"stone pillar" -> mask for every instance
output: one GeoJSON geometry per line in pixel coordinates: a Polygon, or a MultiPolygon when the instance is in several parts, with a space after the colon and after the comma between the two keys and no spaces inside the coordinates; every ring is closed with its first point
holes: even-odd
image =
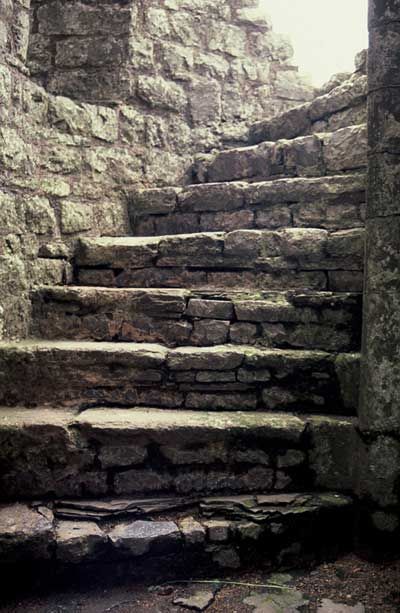
{"type": "MultiPolygon", "coordinates": [[[[363,449],[361,460],[360,493],[368,503],[372,525],[382,536],[386,532],[394,543],[393,532],[399,531],[400,505],[400,0],[370,0],[369,22],[370,36],[369,63],[369,163],[367,221],[366,267],[360,420],[363,449]]],[[[368,527],[371,534],[371,522],[368,527]]]]}

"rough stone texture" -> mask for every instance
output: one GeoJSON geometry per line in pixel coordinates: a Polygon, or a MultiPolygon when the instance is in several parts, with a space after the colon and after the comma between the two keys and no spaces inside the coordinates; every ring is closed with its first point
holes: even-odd
{"type": "Polygon", "coordinates": [[[62,284],[71,278],[69,261],[77,235],[119,235],[127,232],[126,193],[133,185],[161,185],[184,181],[194,150],[209,150],[223,142],[238,142],[250,121],[290,107],[312,96],[312,88],[305,86],[290,62],[291,47],[272,31],[269,22],[241,12],[243,4],[228,0],[218,3],[161,2],[153,0],[139,10],[136,2],[86,2],[57,0],[32,2],[31,11],[29,0],[8,0],[0,5],[0,95],[1,229],[0,236],[1,334],[8,338],[26,336],[30,311],[29,289],[38,284],[62,284]],[[37,82],[29,78],[25,66],[29,38],[29,67],[37,82]],[[289,76],[289,89],[283,87],[283,75],[289,76]],[[105,105],[116,95],[113,106],[105,105]]]}
{"type": "MultiPolygon", "coordinates": [[[[154,495],[174,493],[181,496],[208,494],[283,491],[311,491],[315,487],[347,491],[351,490],[352,442],[355,434],[352,419],[295,416],[277,413],[238,412],[232,413],[165,410],[131,407],[126,409],[107,408],[86,410],[79,415],[58,409],[2,409],[0,417],[1,465],[0,494],[1,500],[12,500],[20,496],[30,500],[50,495],[57,497],[154,495]],[[122,448],[125,460],[120,461],[118,453],[122,448]]],[[[63,559],[74,563],[97,555],[104,543],[104,537],[89,523],[75,533],[72,524],[66,524],[58,534],[63,559]]],[[[206,525],[208,538],[213,542],[227,541],[229,531],[225,523],[211,522],[206,525]]],[[[192,520],[182,527],[186,540],[193,545],[204,540],[204,530],[192,520]]]]}
{"type": "MultiPolygon", "coordinates": [[[[126,343],[35,341],[16,344],[4,343],[0,344],[0,402],[7,406],[26,405],[100,406],[110,404],[129,406],[135,405],[206,410],[292,410],[304,413],[317,412],[353,415],[357,407],[358,379],[356,368],[352,377],[348,379],[343,372],[342,362],[332,353],[321,351],[280,349],[233,345],[222,345],[210,347],[185,347],[168,350],[160,345],[126,343]]],[[[350,364],[357,366],[359,356],[352,354],[342,354],[342,360],[346,357],[350,364]]]]}
{"type": "MultiPolygon", "coordinates": [[[[153,498],[142,511],[138,511],[143,505],[143,500],[133,498],[123,501],[112,499],[107,503],[87,499],[81,502],[59,501],[54,505],[35,503],[31,506],[19,504],[3,505],[0,510],[0,532],[1,568],[4,577],[9,572],[8,566],[24,560],[24,570],[60,570],[80,562],[88,564],[99,563],[109,572],[111,563],[124,572],[129,571],[130,576],[148,577],[154,562],[159,561],[159,572],[172,565],[175,571],[198,569],[199,560],[211,570],[237,568],[263,560],[267,543],[270,563],[276,567],[284,551],[296,543],[298,564],[335,551],[344,545],[346,532],[341,525],[352,521],[352,501],[344,496],[328,493],[316,495],[286,494],[237,496],[190,499],[169,498],[161,520],[158,516],[167,498],[153,498]],[[191,520],[190,513],[197,515],[197,524],[203,532],[202,541],[186,542],[184,529],[180,528],[176,520],[178,515],[181,524],[191,520]],[[229,527],[227,541],[220,542],[208,539],[204,525],[217,521],[229,527]],[[117,512],[104,516],[98,515],[95,520],[88,521],[88,509],[105,509],[107,505],[117,512]],[[74,522],[64,517],[69,505],[75,505],[74,522]],[[118,513],[125,505],[129,509],[122,518],[118,513]],[[251,548],[247,534],[257,534],[257,540],[250,536],[251,548]],[[55,520],[51,508],[55,509],[55,520]]],[[[19,582],[22,586],[26,577],[20,576],[19,582]]],[[[11,566],[11,572],[15,571],[15,566],[11,566]]]]}
{"type": "Polygon", "coordinates": [[[138,189],[130,196],[129,211],[132,230],[135,235],[155,235],[178,234],[183,232],[222,231],[257,228],[277,229],[281,227],[316,227],[331,230],[349,229],[363,226],[365,217],[365,179],[362,173],[348,173],[327,177],[305,178],[285,178],[253,183],[235,182],[224,184],[200,184],[177,189],[171,194],[171,189],[138,189]]]}
{"type": "Polygon", "coordinates": [[[2,563],[7,561],[8,563],[15,562],[38,560],[46,560],[50,559],[54,536],[52,526],[52,513],[48,509],[46,514],[42,514],[38,511],[21,504],[14,504],[11,509],[6,505],[0,506],[0,551],[2,563]]]}
{"type": "Polygon", "coordinates": [[[137,521],[124,524],[120,524],[109,533],[109,537],[114,547],[123,555],[135,557],[150,553],[172,553],[179,547],[180,541],[180,533],[178,527],[175,523],[168,521],[163,522],[137,521]]]}
{"type": "Polygon", "coordinates": [[[325,230],[314,228],[284,228],[275,231],[265,230],[240,230],[227,233],[204,233],[143,238],[126,237],[82,240],[77,254],[78,280],[81,285],[92,285],[118,287],[181,287],[190,286],[205,289],[219,289],[232,287],[236,289],[257,288],[279,289],[283,286],[287,289],[328,289],[328,275],[337,272],[348,274],[348,287],[340,287],[340,279],[336,279],[335,291],[360,291],[360,277],[362,280],[364,241],[364,229],[360,228],[331,233],[325,230]]]}
{"type": "Polygon", "coordinates": [[[76,564],[95,560],[101,556],[101,551],[104,551],[107,540],[106,534],[101,530],[95,522],[73,522],[65,521],[56,526],[55,535],[57,546],[57,558],[62,562],[76,564]]]}
{"type": "Polygon", "coordinates": [[[316,177],[365,168],[367,163],[367,141],[366,124],[361,124],[342,128],[330,133],[325,133],[321,130],[318,134],[297,137],[291,140],[279,140],[246,147],[228,149],[208,158],[202,169],[202,179],[212,183],[237,180],[250,180],[255,181],[276,176],[309,176],[316,177]]]}
{"type": "Polygon", "coordinates": [[[273,117],[260,120],[251,126],[249,132],[249,140],[252,145],[264,141],[274,141],[284,138],[295,138],[299,136],[319,132],[327,132],[365,122],[367,107],[367,86],[366,65],[328,91],[319,93],[319,95],[309,102],[291,109],[283,113],[278,113],[273,117]]]}
{"type": "MultiPolygon", "coordinates": [[[[398,146],[400,102],[398,64],[400,49],[399,27],[400,5],[398,1],[380,0],[370,0],[370,18],[369,83],[371,91],[369,98],[369,190],[367,213],[367,235],[365,295],[360,422],[363,439],[363,461],[360,473],[361,492],[389,516],[398,517],[400,468],[399,463],[400,420],[399,415],[399,357],[400,336],[398,322],[400,287],[398,181],[400,163],[398,146]]],[[[385,529],[379,522],[374,522],[376,529],[385,529]]]]}
{"type": "Polygon", "coordinates": [[[172,289],[157,290],[113,289],[105,288],[55,287],[38,289],[33,298],[33,336],[55,340],[69,339],[76,340],[159,342],[168,346],[185,345],[200,346],[221,344],[229,341],[235,344],[252,344],[283,348],[287,347],[339,351],[359,350],[361,333],[361,294],[335,294],[328,292],[253,292],[246,296],[238,292],[214,294],[172,289]]]}
{"type": "Polygon", "coordinates": [[[33,26],[29,52],[29,65],[38,82],[45,83],[50,92],[86,101],[122,104],[126,102],[131,113],[144,108],[149,112],[145,120],[157,146],[157,140],[168,139],[169,127],[173,127],[175,139],[188,151],[193,150],[193,143],[200,150],[216,146],[224,139],[233,141],[243,137],[249,122],[260,116],[267,116],[313,97],[313,88],[304,81],[290,62],[293,52],[289,43],[281,36],[274,34],[267,18],[248,10],[246,1],[224,0],[220,2],[192,2],[150,0],[141,8],[133,0],[113,2],[112,7],[106,0],[100,0],[93,6],[77,0],[66,3],[59,0],[33,1],[33,26]]]}

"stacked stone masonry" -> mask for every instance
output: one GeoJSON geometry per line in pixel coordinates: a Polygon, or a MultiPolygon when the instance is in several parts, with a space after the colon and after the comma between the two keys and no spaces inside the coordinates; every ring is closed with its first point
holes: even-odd
{"type": "Polygon", "coordinates": [[[144,571],[143,560],[195,559],[206,567],[237,568],[269,552],[269,562],[276,565],[312,557],[351,540],[358,447],[357,431],[366,189],[365,56],[358,57],[355,74],[333,79],[321,92],[312,92],[289,63],[290,49],[259,16],[254,2],[176,0],[133,2],[33,1],[28,64],[36,82],[4,56],[5,127],[15,139],[5,138],[3,181],[7,214],[3,240],[5,265],[19,265],[20,277],[10,271],[4,293],[6,336],[28,336],[25,340],[0,342],[0,553],[6,563],[53,560],[61,563],[130,562],[135,572],[144,571]],[[26,119],[22,130],[16,120],[22,108],[26,119]],[[18,321],[10,307],[20,305],[18,321]]]}
{"type": "Polygon", "coordinates": [[[218,147],[225,136],[228,142],[244,138],[249,121],[293,106],[312,97],[313,89],[305,84],[288,60],[292,52],[289,44],[273,32],[268,21],[259,17],[254,2],[194,2],[143,3],[139,11],[137,2],[36,2],[8,0],[0,5],[0,94],[1,190],[1,327],[5,338],[26,337],[30,316],[30,289],[33,285],[63,283],[71,278],[70,262],[77,236],[125,235],[129,228],[126,210],[127,195],[134,185],[159,185],[183,182],[189,170],[193,152],[218,147]],[[121,94],[123,64],[127,68],[134,97],[121,94]],[[105,104],[110,89],[122,95],[111,106],[105,104]],[[199,23],[204,23],[205,34],[196,43],[199,23]],[[58,74],[47,76],[49,61],[58,74]],[[213,25],[213,31],[205,21],[208,13],[213,25]],[[209,91],[214,91],[214,104],[210,105],[209,91]],[[88,56],[96,50],[97,62],[88,56]],[[107,91],[107,77],[114,79],[107,91]],[[79,95],[79,84],[87,89],[79,95]],[[49,47],[56,55],[48,58],[49,47]],[[139,79],[144,90],[139,94],[139,79]],[[28,67],[35,79],[29,77],[28,67]]]}

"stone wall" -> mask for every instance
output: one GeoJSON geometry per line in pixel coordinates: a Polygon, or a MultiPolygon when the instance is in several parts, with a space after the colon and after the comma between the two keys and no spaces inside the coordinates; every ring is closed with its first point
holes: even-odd
{"type": "Polygon", "coordinates": [[[269,21],[257,7],[258,0],[142,0],[138,2],[130,0],[99,0],[94,3],[87,0],[35,0],[33,4],[32,31],[29,64],[34,75],[50,92],[69,96],[75,99],[113,104],[124,103],[146,115],[146,127],[151,139],[149,146],[158,149],[173,139],[170,149],[181,154],[206,150],[243,138],[250,122],[263,117],[269,117],[313,96],[313,89],[300,78],[296,68],[290,62],[293,52],[290,42],[273,32],[269,21]]]}
{"type": "Polygon", "coordinates": [[[399,532],[400,504],[400,278],[400,226],[399,203],[400,148],[400,77],[398,68],[400,60],[400,0],[370,0],[369,96],[369,188],[367,214],[366,286],[365,293],[360,423],[363,442],[361,493],[370,504],[373,527],[380,532],[379,544],[398,544],[393,532],[399,532]],[[382,539],[384,533],[388,534],[388,540],[382,539]]]}
{"type": "Polygon", "coordinates": [[[272,33],[269,23],[258,19],[251,8],[237,8],[255,2],[173,1],[142,3],[137,13],[138,3],[97,1],[79,4],[71,1],[62,3],[34,2],[31,12],[31,46],[29,65],[37,81],[30,77],[25,61],[29,35],[29,0],[6,0],[0,4],[0,221],[0,282],[1,330],[5,338],[26,336],[30,315],[30,290],[32,285],[66,283],[70,274],[70,258],[78,236],[121,235],[129,232],[126,208],[126,194],[136,185],[161,185],[184,182],[193,152],[218,145],[226,129],[226,140],[235,139],[254,114],[273,114],[310,96],[310,88],[303,86],[294,67],[285,61],[291,54],[290,45],[272,33]],[[115,58],[116,47],[121,48],[121,62],[135,84],[133,97],[123,94],[125,82],[121,71],[107,65],[108,57],[115,58]],[[197,31],[211,32],[211,23],[218,24],[208,42],[196,42],[197,31]],[[103,63],[91,67],[90,53],[104,51],[103,63]],[[93,103],[98,97],[107,102],[110,91],[119,95],[112,105],[93,103]],[[109,36],[119,22],[120,26],[113,46],[109,36]],[[117,78],[110,88],[106,87],[106,74],[117,78]],[[52,22],[55,10],[63,11],[64,18],[52,22]],[[50,48],[54,51],[50,64],[45,62],[50,48]],[[82,100],[74,100],[59,93],[74,95],[82,100]],[[90,73],[101,87],[94,88],[90,73]],[[171,30],[168,34],[162,33],[166,23],[171,30]],[[57,27],[65,27],[64,34],[53,30],[57,27]],[[107,35],[99,40],[99,29],[107,35]],[[82,59],[84,67],[73,66],[82,59]],[[248,104],[250,90],[255,94],[248,104]],[[139,80],[143,87],[139,96],[139,80]]]}

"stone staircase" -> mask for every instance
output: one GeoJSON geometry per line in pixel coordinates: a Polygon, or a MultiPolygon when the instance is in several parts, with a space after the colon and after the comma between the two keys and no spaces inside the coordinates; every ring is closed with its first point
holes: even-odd
{"type": "MultiPolygon", "coordinates": [[[[337,131],[312,133],[311,107],[325,104],[320,99],[273,120],[251,128],[251,146],[224,151],[202,159],[195,167],[196,183],[188,186],[137,190],[130,201],[131,237],[82,238],[76,252],[73,286],[38,288],[33,297],[32,338],[20,343],[0,343],[0,553],[6,570],[19,563],[34,563],[35,568],[91,567],[95,562],[116,569],[121,565],[135,575],[189,573],[194,569],[232,569],[251,564],[286,565],[313,560],[351,544],[356,437],[362,287],[366,149],[365,125],[341,125],[337,131]],[[302,117],[301,129],[294,129],[293,117],[302,117]]],[[[324,94],[336,101],[343,123],[355,117],[337,98],[351,99],[343,84],[340,92],[324,94]]],[[[353,87],[353,97],[359,105],[363,95],[353,87]]]]}

